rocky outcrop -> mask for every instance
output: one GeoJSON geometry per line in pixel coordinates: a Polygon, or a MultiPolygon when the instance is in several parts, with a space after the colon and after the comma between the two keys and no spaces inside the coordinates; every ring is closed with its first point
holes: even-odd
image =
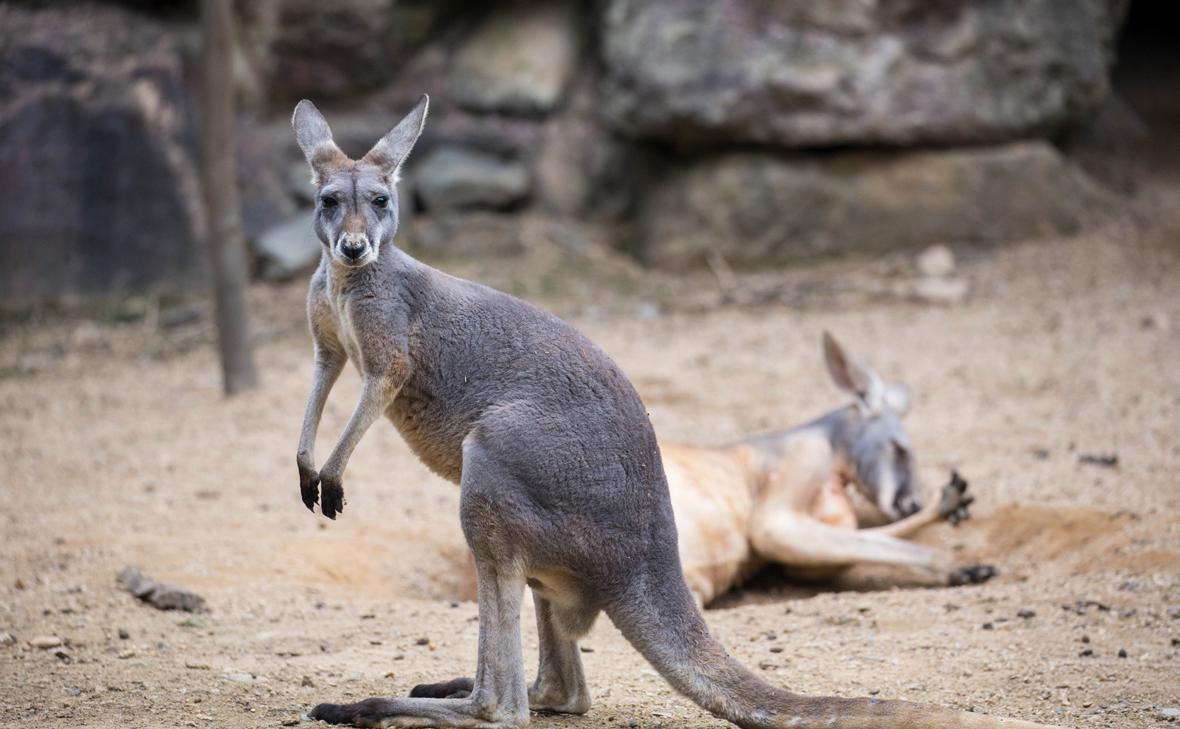
{"type": "Polygon", "coordinates": [[[1127,0],[858,0],[758,2],[754,0],[612,0],[603,5],[601,56],[605,69],[604,108],[616,129],[637,137],[706,146],[738,142],[790,147],[853,145],[912,145],[992,142],[1041,135],[1087,113],[1106,97],[1114,42],[1127,0]]]}
{"type": "Polygon", "coordinates": [[[205,262],[199,177],[193,152],[194,135],[181,55],[175,35],[155,22],[109,6],[26,7],[0,4],[0,191],[0,301],[20,305],[66,294],[83,296],[151,288],[163,284],[172,289],[200,280],[205,262]]]}
{"type": "Polygon", "coordinates": [[[1024,142],[998,146],[945,151],[851,152],[821,156],[771,156],[739,152],[706,158],[669,176],[658,185],[639,213],[640,229],[637,251],[645,261],[660,268],[683,269],[704,265],[711,250],[738,267],[791,262],[850,251],[880,252],[945,243],[987,243],[1076,231],[1087,215],[1110,202],[1108,197],[1045,142],[1024,142]]]}

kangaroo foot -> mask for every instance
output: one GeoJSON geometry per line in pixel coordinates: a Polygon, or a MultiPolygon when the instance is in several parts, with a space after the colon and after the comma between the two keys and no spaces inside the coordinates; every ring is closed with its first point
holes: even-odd
{"type": "Polygon", "coordinates": [[[446,682],[423,684],[419,684],[411,690],[409,696],[413,698],[465,698],[469,696],[474,686],[473,678],[466,677],[460,677],[446,682]]]}
{"type": "Polygon", "coordinates": [[[977,564],[965,566],[952,571],[948,578],[948,586],[959,586],[973,584],[982,584],[998,574],[998,570],[992,565],[977,564]]]}

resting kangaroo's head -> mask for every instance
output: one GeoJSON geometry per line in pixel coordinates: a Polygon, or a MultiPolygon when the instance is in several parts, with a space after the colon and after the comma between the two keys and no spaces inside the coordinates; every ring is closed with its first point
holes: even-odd
{"type": "Polygon", "coordinates": [[[314,228],[334,261],[349,267],[361,267],[376,261],[381,246],[390,242],[398,227],[398,200],[395,188],[402,165],[422,132],[428,108],[428,98],[424,95],[416,107],[359,160],[350,160],[335,143],[325,118],[310,101],[302,100],[295,108],[292,121],[297,142],[311,167],[313,183],[317,186],[314,228]]]}
{"type": "Polygon", "coordinates": [[[910,390],[903,384],[885,385],[877,373],[866,366],[849,358],[843,349],[828,332],[823,334],[823,346],[826,365],[837,386],[855,396],[855,426],[851,429],[846,456],[852,471],[850,475],[856,487],[888,517],[895,520],[918,511],[922,505],[911,442],[901,422],[910,405],[910,390]]]}

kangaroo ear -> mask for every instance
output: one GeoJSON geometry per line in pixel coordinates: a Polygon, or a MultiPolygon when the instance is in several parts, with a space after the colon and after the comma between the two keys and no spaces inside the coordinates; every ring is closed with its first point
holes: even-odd
{"type": "Polygon", "coordinates": [[[398,180],[401,167],[423,131],[429,104],[429,97],[424,94],[413,110],[408,114],[367,153],[362,161],[378,166],[393,186],[398,180]]]}
{"type": "Polygon", "coordinates": [[[347,161],[347,158],[334,142],[330,128],[326,120],[313,103],[307,100],[302,100],[296,105],[292,119],[292,125],[295,132],[296,140],[312,170],[312,184],[318,184],[331,169],[347,161]]]}
{"type": "Polygon", "coordinates": [[[909,387],[903,383],[896,383],[885,388],[884,396],[883,398],[886,405],[899,417],[904,416],[909,410],[911,403],[911,393],[909,387]]]}
{"type": "Polygon", "coordinates": [[[858,404],[872,414],[879,413],[884,401],[885,389],[879,377],[872,370],[849,358],[842,347],[826,330],[823,335],[823,345],[825,361],[830,375],[837,386],[858,398],[858,404]]]}

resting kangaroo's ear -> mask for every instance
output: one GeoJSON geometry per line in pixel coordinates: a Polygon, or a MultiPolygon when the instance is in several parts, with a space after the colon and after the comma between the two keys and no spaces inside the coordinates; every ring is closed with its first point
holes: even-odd
{"type": "Polygon", "coordinates": [[[367,153],[362,161],[377,165],[392,186],[398,181],[401,167],[423,131],[429,104],[429,97],[424,94],[413,110],[408,114],[367,153]]]}
{"type": "Polygon", "coordinates": [[[874,415],[880,413],[885,397],[885,389],[879,377],[872,370],[849,358],[842,347],[826,330],[823,335],[823,345],[825,361],[829,372],[837,386],[858,397],[858,404],[874,415]]]}
{"type": "Polygon", "coordinates": [[[313,103],[307,100],[302,100],[296,105],[292,119],[296,140],[313,172],[312,182],[317,185],[331,169],[347,161],[347,158],[334,142],[331,131],[326,120],[313,103]]]}

